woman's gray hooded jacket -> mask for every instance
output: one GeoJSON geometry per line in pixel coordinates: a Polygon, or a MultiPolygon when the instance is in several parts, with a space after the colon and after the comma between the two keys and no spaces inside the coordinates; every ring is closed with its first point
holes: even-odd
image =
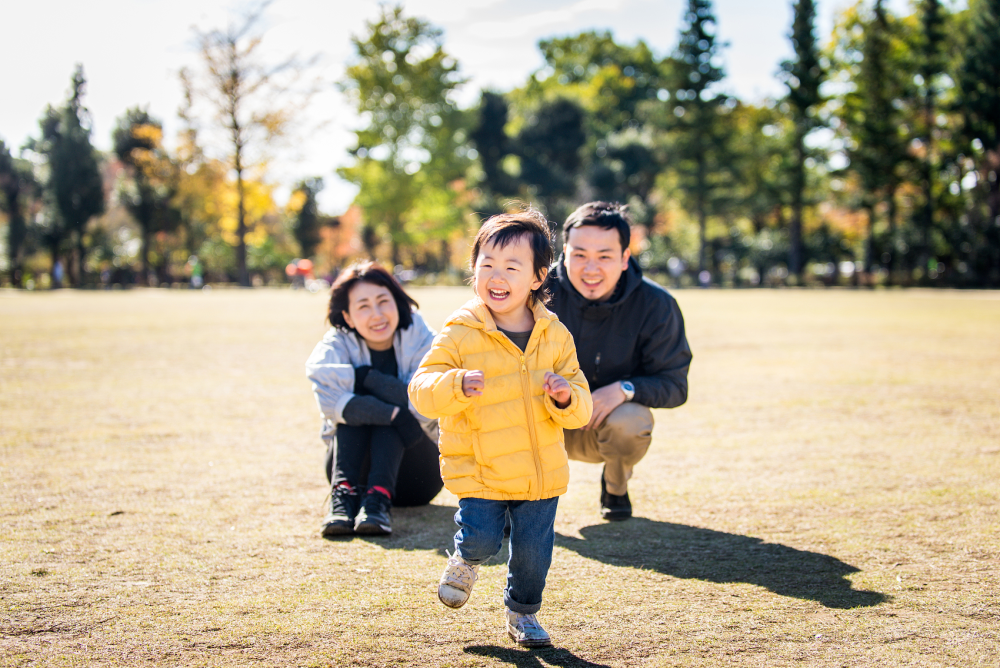
{"type": "MultiPolygon", "coordinates": [[[[306,363],[306,373],[311,383],[323,419],[322,438],[328,442],[333,438],[337,424],[345,424],[344,409],[355,396],[355,368],[372,364],[368,344],[355,332],[331,327],[313,350],[306,363]]],[[[426,323],[420,314],[414,310],[412,314],[412,324],[405,329],[397,328],[393,341],[399,379],[405,384],[409,382],[432,343],[435,333],[426,323]]],[[[428,419],[418,413],[410,402],[409,409],[420,422],[425,433],[436,443],[438,439],[438,429],[437,420],[428,419]]]]}

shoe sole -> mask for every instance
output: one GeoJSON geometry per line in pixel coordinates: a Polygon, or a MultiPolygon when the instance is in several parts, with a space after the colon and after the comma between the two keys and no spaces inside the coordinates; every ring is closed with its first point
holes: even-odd
{"type": "Polygon", "coordinates": [[[624,521],[632,518],[632,512],[625,513],[617,512],[602,513],[602,518],[608,521],[624,521]]]}
{"type": "Polygon", "coordinates": [[[350,535],[354,534],[354,527],[346,525],[328,525],[322,528],[322,537],[328,537],[350,535]]]}
{"type": "Polygon", "coordinates": [[[529,640],[521,641],[517,640],[516,635],[508,629],[508,634],[517,645],[523,647],[535,648],[548,647],[552,646],[551,640],[529,640]]]}
{"type": "MultiPolygon", "coordinates": [[[[468,601],[472,594],[466,596],[465,598],[456,604],[450,603],[441,595],[440,587],[439,585],[438,594],[439,600],[447,607],[454,609],[458,609],[464,606],[468,601]]],[[[456,591],[462,591],[457,589],[456,589],[456,591]]]]}
{"type": "Polygon", "coordinates": [[[354,533],[364,535],[391,535],[392,532],[391,527],[386,527],[382,525],[364,523],[356,526],[354,529],[354,533]]]}

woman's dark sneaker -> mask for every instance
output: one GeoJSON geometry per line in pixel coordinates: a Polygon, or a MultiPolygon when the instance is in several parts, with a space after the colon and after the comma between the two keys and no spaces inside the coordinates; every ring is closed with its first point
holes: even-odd
{"type": "Polygon", "coordinates": [[[358,534],[377,535],[386,535],[391,534],[391,501],[385,494],[373,490],[365,494],[354,524],[354,532],[358,534]]]}
{"type": "Polygon", "coordinates": [[[348,485],[340,484],[331,491],[329,512],[323,521],[322,534],[325,537],[354,534],[355,519],[360,505],[359,495],[348,485]]]}
{"type": "Polygon", "coordinates": [[[627,520],[632,517],[632,506],[627,492],[623,495],[615,495],[607,492],[603,473],[602,471],[601,484],[601,514],[603,519],[610,521],[618,521],[627,520]]]}

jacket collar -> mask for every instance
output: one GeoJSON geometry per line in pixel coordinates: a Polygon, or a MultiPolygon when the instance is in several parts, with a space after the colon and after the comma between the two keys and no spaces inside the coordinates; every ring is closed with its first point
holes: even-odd
{"type": "MultiPolygon", "coordinates": [[[[460,324],[490,332],[499,331],[487,306],[477,295],[461,307],[450,317],[447,324],[460,324]]],[[[531,308],[535,323],[534,329],[540,328],[545,330],[552,321],[559,320],[556,315],[539,302],[535,302],[531,308]]]]}

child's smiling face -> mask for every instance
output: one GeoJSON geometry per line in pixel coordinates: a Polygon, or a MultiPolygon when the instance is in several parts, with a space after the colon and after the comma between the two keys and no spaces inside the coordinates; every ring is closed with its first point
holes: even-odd
{"type": "Polygon", "coordinates": [[[361,280],[355,284],[348,293],[349,310],[343,312],[344,319],[348,325],[356,330],[372,350],[387,350],[392,346],[394,334],[399,324],[399,313],[397,304],[392,294],[386,287],[361,280]]]}
{"type": "Polygon", "coordinates": [[[526,331],[522,327],[534,322],[527,304],[530,293],[540,287],[544,278],[534,274],[534,256],[527,234],[518,237],[502,248],[491,241],[482,246],[474,267],[474,284],[476,293],[489,308],[498,327],[514,331],[526,331]]]}

